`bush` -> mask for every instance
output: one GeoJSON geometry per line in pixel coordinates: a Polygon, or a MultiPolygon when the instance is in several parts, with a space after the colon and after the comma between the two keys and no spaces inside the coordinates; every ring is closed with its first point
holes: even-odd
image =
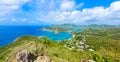
{"type": "Polygon", "coordinates": [[[108,55],[103,57],[100,53],[96,52],[93,52],[91,56],[90,55],[90,59],[92,59],[96,62],[114,62],[113,58],[112,57],[108,55]]]}
{"type": "Polygon", "coordinates": [[[90,57],[90,59],[92,59],[96,62],[104,62],[104,58],[103,60],[102,55],[96,52],[92,53],[92,55],[90,57]]]}
{"type": "Polygon", "coordinates": [[[104,59],[105,62],[114,62],[112,57],[110,56],[105,56],[104,59]]]}

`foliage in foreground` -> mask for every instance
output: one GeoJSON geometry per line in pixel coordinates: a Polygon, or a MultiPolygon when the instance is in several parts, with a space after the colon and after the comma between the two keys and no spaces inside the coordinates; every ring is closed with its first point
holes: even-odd
{"type": "Polygon", "coordinates": [[[120,51],[119,47],[120,47],[119,35],[118,35],[120,31],[119,32],[119,28],[114,28],[116,29],[104,30],[94,30],[96,29],[92,30],[93,29],[89,30],[86,30],[80,33],[72,33],[76,36],[73,39],[67,40],[63,42],[55,42],[46,38],[47,37],[42,37],[40,38],[32,36],[24,36],[20,37],[17,39],[12,43],[6,46],[0,48],[0,62],[5,62],[6,58],[9,57],[10,57],[10,61],[8,62],[12,61],[10,62],[15,62],[15,53],[19,52],[21,50],[25,49],[29,51],[35,53],[33,54],[37,56],[40,55],[44,55],[49,56],[52,60],[52,62],[68,62],[66,61],[71,62],[80,62],[81,59],[92,59],[97,62],[119,62],[120,56],[120,51]],[[86,44],[91,46],[88,48],[92,48],[95,50],[93,51],[89,51],[86,49],[83,51],[77,51],[77,49],[76,48],[72,50],[67,49],[69,48],[64,47],[65,44],[73,44],[69,46],[71,47],[76,45],[76,41],[81,41],[83,36],[87,37],[86,38],[85,41],[86,39],[86,44]]]}

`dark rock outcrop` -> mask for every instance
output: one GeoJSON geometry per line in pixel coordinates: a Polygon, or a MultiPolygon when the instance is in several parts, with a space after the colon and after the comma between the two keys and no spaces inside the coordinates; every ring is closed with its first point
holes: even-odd
{"type": "Polygon", "coordinates": [[[17,62],[34,62],[35,57],[32,53],[27,51],[28,50],[21,50],[23,51],[19,52],[16,54],[17,62]]]}
{"type": "Polygon", "coordinates": [[[22,50],[22,51],[17,53],[16,56],[17,62],[51,62],[51,59],[48,57],[44,55],[42,56],[35,57],[33,53],[32,55],[32,53],[27,51],[28,50],[22,50]]]}

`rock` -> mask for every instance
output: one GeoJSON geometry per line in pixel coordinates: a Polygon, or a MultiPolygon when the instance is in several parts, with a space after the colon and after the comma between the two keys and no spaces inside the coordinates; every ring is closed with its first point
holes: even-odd
{"type": "Polygon", "coordinates": [[[84,49],[84,46],[78,46],[79,49],[84,49]]]}
{"type": "MultiPolygon", "coordinates": [[[[51,62],[51,59],[48,57],[44,55],[42,56],[36,56],[32,54],[33,53],[26,51],[28,50],[23,50],[19,52],[16,54],[16,56],[17,62],[51,62]]],[[[6,59],[6,61],[7,61],[7,60],[6,59]]]]}
{"type": "Polygon", "coordinates": [[[23,51],[19,52],[16,54],[17,62],[34,62],[34,60],[35,56],[30,52],[29,52],[26,50],[21,50],[23,51]]]}
{"type": "Polygon", "coordinates": [[[79,44],[85,44],[85,42],[81,41],[80,40],[79,44]]]}
{"type": "Polygon", "coordinates": [[[9,60],[9,57],[7,57],[6,60],[6,62],[10,61],[9,60]]]}
{"type": "Polygon", "coordinates": [[[79,62],[95,62],[95,61],[91,59],[87,60],[83,59],[79,62]]]}
{"type": "Polygon", "coordinates": [[[45,56],[38,56],[36,60],[33,62],[51,62],[51,59],[49,57],[45,56]]]}
{"type": "Polygon", "coordinates": [[[77,49],[77,51],[85,51],[82,49],[77,49]]]}
{"type": "Polygon", "coordinates": [[[91,47],[89,45],[85,44],[85,48],[91,47]]]}
{"type": "Polygon", "coordinates": [[[87,49],[92,52],[95,50],[93,49],[87,49]]]}
{"type": "Polygon", "coordinates": [[[79,45],[77,41],[76,43],[77,47],[79,45]]]}

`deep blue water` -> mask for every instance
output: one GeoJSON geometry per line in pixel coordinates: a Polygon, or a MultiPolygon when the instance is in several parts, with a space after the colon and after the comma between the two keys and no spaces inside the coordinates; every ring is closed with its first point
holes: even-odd
{"type": "Polygon", "coordinates": [[[54,33],[56,32],[47,31],[43,31],[39,29],[44,27],[38,26],[0,26],[0,46],[3,46],[13,42],[15,39],[21,36],[27,35],[38,36],[47,36],[49,39],[54,40],[63,40],[71,38],[72,36],[70,33],[66,32],[61,32],[57,34],[54,33]]]}

